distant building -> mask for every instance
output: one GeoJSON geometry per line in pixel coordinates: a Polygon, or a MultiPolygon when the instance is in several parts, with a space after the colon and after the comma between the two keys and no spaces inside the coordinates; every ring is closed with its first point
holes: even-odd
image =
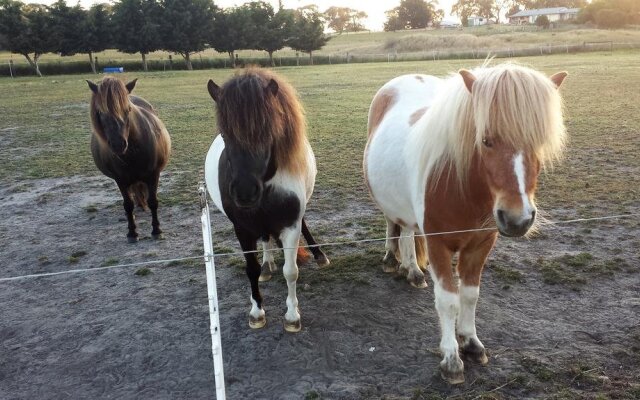
{"type": "Polygon", "coordinates": [[[475,16],[469,16],[467,20],[468,21],[468,25],[469,27],[476,26],[486,25],[490,23],[490,22],[487,18],[483,17],[475,16]]]}
{"type": "Polygon", "coordinates": [[[523,10],[509,16],[508,17],[510,24],[534,24],[536,20],[539,16],[544,15],[548,18],[550,22],[565,21],[575,19],[580,9],[576,8],[557,7],[555,8],[548,8],[527,10],[523,10]]]}

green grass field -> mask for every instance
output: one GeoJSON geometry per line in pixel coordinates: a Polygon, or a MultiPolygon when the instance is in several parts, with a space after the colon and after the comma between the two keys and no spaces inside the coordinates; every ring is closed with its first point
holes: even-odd
{"type": "MultiPolygon", "coordinates": [[[[575,208],[582,216],[605,208],[621,212],[637,202],[640,164],[637,153],[640,148],[640,72],[638,51],[611,54],[597,53],[524,58],[517,61],[549,73],[568,70],[570,75],[561,89],[565,99],[570,142],[564,162],[542,177],[539,197],[543,208],[575,208]]],[[[367,196],[361,177],[361,161],[366,135],[366,117],[369,104],[377,88],[394,76],[415,72],[443,75],[463,67],[473,67],[480,62],[475,60],[357,64],[276,69],[297,88],[307,111],[309,136],[317,157],[319,171],[317,191],[336,193],[336,198],[357,199],[367,196]]],[[[28,179],[98,173],[89,154],[90,129],[88,115],[89,90],[83,79],[96,79],[92,76],[74,75],[0,80],[0,88],[5,95],[0,98],[0,180],[5,183],[28,179]]],[[[173,155],[167,170],[180,177],[162,199],[169,204],[193,202],[196,185],[202,178],[203,159],[215,133],[213,104],[206,91],[206,82],[210,77],[221,84],[233,73],[228,70],[125,74],[124,79],[140,78],[135,93],[148,99],[157,109],[173,138],[173,155]]]]}

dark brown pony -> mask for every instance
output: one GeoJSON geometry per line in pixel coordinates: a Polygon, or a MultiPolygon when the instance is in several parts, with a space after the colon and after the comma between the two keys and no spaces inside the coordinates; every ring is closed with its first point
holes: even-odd
{"type": "Polygon", "coordinates": [[[130,95],[136,83],[137,79],[126,84],[115,78],[106,76],[99,85],[87,80],[92,93],[90,112],[93,131],[91,142],[91,150],[95,164],[102,173],[115,180],[122,195],[128,222],[128,232],[127,237],[129,242],[136,242],[138,238],[133,210],[135,201],[142,208],[150,208],[152,215],[152,237],[156,239],[161,238],[162,234],[157,215],[158,202],[157,193],[160,173],[168,162],[171,149],[171,141],[168,132],[151,105],[142,98],[130,95]]]}

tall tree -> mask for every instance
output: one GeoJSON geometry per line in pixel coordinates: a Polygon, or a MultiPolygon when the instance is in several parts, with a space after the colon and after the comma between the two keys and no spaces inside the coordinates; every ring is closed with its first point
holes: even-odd
{"type": "Polygon", "coordinates": [[[10,0],[0,0],[0,34],[5,37],[6,45],[11,52],[23,55],[38,76],[42,77],[38,64],[39,59],[42,54],[52,51],[53,47],[53,40],[51,28],[51,19],[46,6],[32,4],[26,5],[18,1],[10,0]]]}
{"type": "Polygon", "coordinates": [[[401,0],[400,5],[394,9],[386,11],[387,19],[387,23],[385,23],[385,30],[416,29],[425,28],[433,21],[436,11],[437,1],[414,0],[401,0]]]}
{"type": "Polygon", "coordinates": [[[49,7],[49,12],[51,24],[53,45],[53,51],[63,56],[70,56],[79,52],[83,38],[82,28],[85,24],[86,12],[79,4],[73,7],[67,7],[65,0],[58,0],[49,7]]]}
{"type": "Polygon", "coordinates": [[[209,41],[211,47],[220,52],[225,52],[229,55],[231,64],[234,68],[236,66],[235,51],[250,47],[248,40],[247,29],[251,23],[251,16],[248,7],[244,6],[229,8],[217,11],[214,27],[212,31],[212,35],[209,41]]]}
{"type": "Polygon", "coordinates": [[[285,47],[293,29],[294,19],[294,14],[292,10],[282,8],[275,12],[270,4],[262,1],[254,1],[247,5],[251,21],[251,25],[247,31],[247,44],[253,49],[266,51],[268,53],[271,66],[275,66],[273,58],[273,53],[285,47]]]}
{"type": "Polygon", "coordinates": [[[340,34],[346,31],[349,32],[356,32],[365,29],[362,20],[368,17],[366,12],[346,7],[338,7],[334,6],[327,9],[323,14],[329,28],[340,34]]]}
{"type": "Polygon", "coordinates": [[[327,43],[330,38],[324,34],[324,25],[321,16],[316,7],[305,6],[296,10],[292,32],[292,36],[288,43],[291,48],[297,51],[301,51],[309,54],[310,60],[310,64],[313,65],[313,51],[319,50],[327,43]]]}
{"type": "Polygon", "coordinates": [[[463,26],[468,26],[468,19],[470,16],[477,15],[478,11],[478,7],[475,0],[459,0],[452,6],[451,13],[453,15],[457,15],[460,19],[463,26]]]}
{"type": "Polygon", "coordinates": [[[211,0],[162,0],[162,48],[169,51],[180,54],[185,59],[188,71],[193,69],[190,57],[192,53],[204,50],[206,44],[211,35],[212,30],[217,8],[211,0]]]}
{"type": "Polygon", "coordinates": [[[79,51],[88,55],[91,67],[94,74],[97,72],[95,62],[94,53],[103,51],[113,45],[113,26],[110,13],[110,6],[107,4],[100,3],[92,5],[88,12],[82,29],[83,33],[82,43],[79,51]]]}
{"type": "Polygon", "coordinates": [[[113,6],[114,38],[114,44],[118,50],[129,54],[140,53],[142,58],[143,67],[144,71],[148,71],[146,55],[154,51],[158,50],[162,47],[161,36],[161,9],[156,0],[120,0],[113,6]]]}

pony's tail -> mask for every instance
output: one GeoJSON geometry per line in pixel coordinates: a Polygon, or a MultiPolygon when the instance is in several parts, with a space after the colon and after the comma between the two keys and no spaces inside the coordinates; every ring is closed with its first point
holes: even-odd
{"type": "Polygon", "coordinates": [[[428,263],[427,244],[426,237],[422,236],[414,236],[415,247],[416,251],[416,259],[418,266],[421,270],[426,271],[428,263]]]}
{"type": "Polygon", "coordinates": [[[137,182],[129,187],[129,193],[133,196],[133,200],[135,204],[144,210],[148,210],[148,205],[147,201],[148,197],[148,187],[145,183],[141,182],[137,182]]]}
{"type": "Polygon", "coordinates": [[[301,265],[307,263],[311,258],[311,254],[309,250],[305,247],[299,246],[297,250],[297,256],[296,261],[298,265],[301,265]]]}

